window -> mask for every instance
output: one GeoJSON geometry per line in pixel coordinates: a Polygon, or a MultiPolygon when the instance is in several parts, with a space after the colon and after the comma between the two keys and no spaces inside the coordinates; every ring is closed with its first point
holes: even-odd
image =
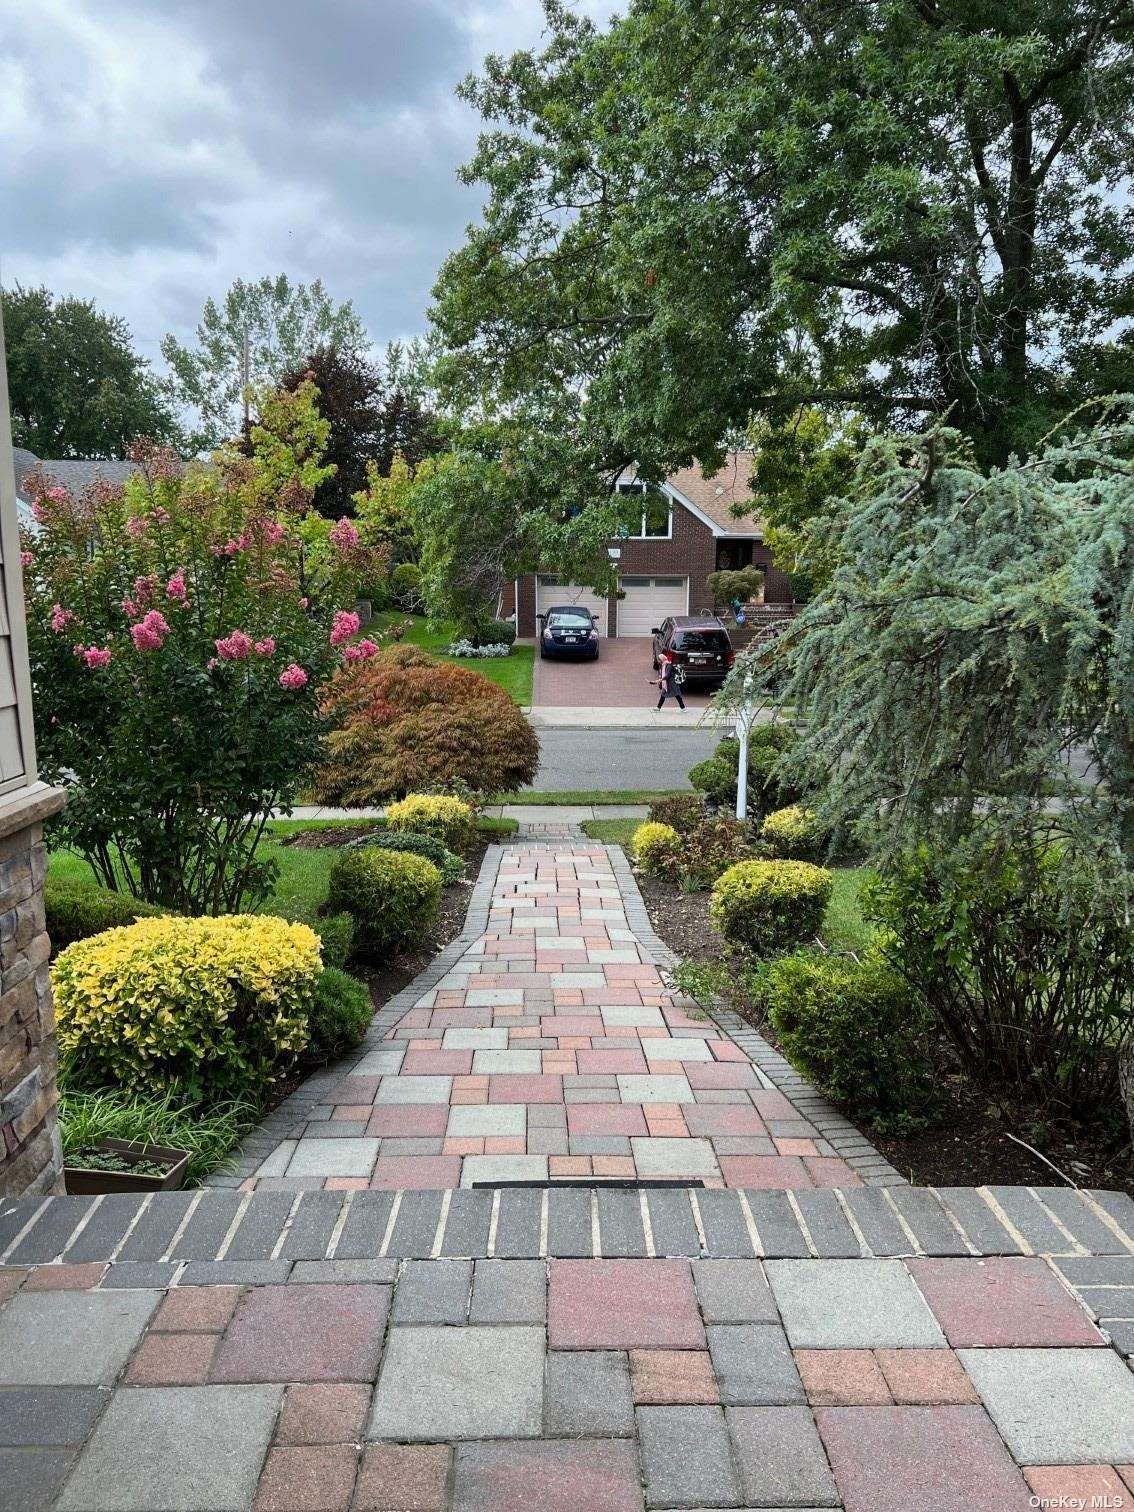
{"type": "Polygon", "coordinates": [[[717,544],[717,557],[716,562],[717,570],[741,570],[753,564],[753,551],[754,543],[750,541],[727,541],[719,540],[717,544]]]}
{"type": "Polygon", "coordinates": [[[641,508],[636,520],[631,512],[627,523],[620,529],[620,539],[635,539],[670,538],[672,534],[672,505],[669,496],[656,486],[635,482],[618,484],[618,492],[629,499],[641,499],[641,508]]]}

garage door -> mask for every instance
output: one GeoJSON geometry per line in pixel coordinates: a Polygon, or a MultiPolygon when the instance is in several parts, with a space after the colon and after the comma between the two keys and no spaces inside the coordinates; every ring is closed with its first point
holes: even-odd
{"type": "Polygon", "coordinates": [[[577,605],[588,610],[596,619],[596,627],[600,636],[606,636],[608,632],[608,599],[598,597],[591,588],[574,584],[565,583],[553,577],[540,575],[537,579],[536,606],[537,616],[558,605],[577,605]]]}
{"type": "Polygon", "coordinates": [[[618,600],[617,617],[617,637],[649,636],[653,628],[659,626],[666,617],[686,614],[688,610],[688,579],[676,577],[649,577],[628,576],[620,578],[620,586],[626,596],[618,600]]]}

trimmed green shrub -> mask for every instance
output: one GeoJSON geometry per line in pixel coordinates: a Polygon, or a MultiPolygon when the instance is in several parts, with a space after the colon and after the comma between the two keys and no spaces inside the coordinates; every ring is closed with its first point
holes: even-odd
{"type": "Polygon", "coordinates": [[[322,959],[325,968],[342,969],[350,955],[355,933],[354,920],[348,912],[343,911],[326,915],[313,920],[312,925],[322,942],[322,959]]]}
{"type": "Polygon", "coordinates": [[[830,872],[802,861],[750,861],[740,862],[723,873],[714,886],[709,912],[714,924],[729,943],[756,956],[768,956],[784,951],[819,933],[833,884],[830,872]]]}
{"type": "Polygon", "coordinates": [[[827,843],[828,835],[812,810],[799,805],[792,805],[768,814],[761,823],[760,836],[772,856],[779,859],[813,860],[822,853],[827,843]]]}
{"type": "MultiPolygon", "coordinates": [[[[793,726],[782,722],[754,726],[750,732],[748,742],[749,757],[747,794],[749,811],[766,814],[799,802],[803,794],[799,787],[772,771],[782,756],[788,753],[798,738],[793,726]]],[[[731,803],[735,807],[740,746],[736,737],[726,737],[719,742],[711,760],[726,762],[732,774],[731,803]]],[[[694,780],[692,771],[689,779],[699,786],[694,780]]]]}
{"type": "Polygon", "coordinates": [[[367,985],[339,969],[326,966],[316,983],[315,994],[309,1017],[309,1037],[305,1055],[310,1062],[323,1063],[338,1059],[361,1042],[373,1017],[374,1005],[367,985]]]}
{"type": "Polygon", "coordinates": [[[454,885],[462,880],[465,868],[462,858],[450,850],[436,836],[408,831],[387,832],[378,830],[357,843],[362,846],[397,851],[422,856],[437,866],[445,886],[454,885]]]}
{"type": "Polygon", "coordinates": [[[387,808],[387,828],[391,834],[404,831],[434,836],[450,849],[459,852],[469,845],[475,832],[475,815],[471,806],[458,798],[439,794],[414,793],[387,808]]]}
{"type": "Polygon", "coordinates": [[[73,1085],[114,1086],[147,1093],[176,1082],[184,1086],[188,1100],[242,1094],[259,1095],[279,1068],[294,1058],[307,1042],[308,1016],[321,966],[318,937],[309,926],[265,914],[190,918],[148,918],[72,944],[57,957],[51,972],[57,1016],[60,1052],[73,1085]]]}
{"type": "Polygon", "coordinates": [[[698,828],[706,816],[704,805],[699,795],[692,793],[680,793],[656,800],[649,805],[649,820],[671,826],[681,835],[687,835],[698,828]]]}
{"type": "Polygon", "coordinates": [[[513,621],[493,619],[476,627],[476,631],[470,638],[475,646],[502,645],[512,646],[516,637],[516,626],[513,621]]]}
{"type": "Polygon", "coordinates": [[[129,895],[90,885],[54,882],[49,879],[44,885],[44,901],[47,929],[53,954],[57,954],[75,941],[99,934],[110,928],[125,926],[139,918],[163,916],[168,910],[129,895]]]}
{"type": "Polygon", "coordinates": [[[425,858],[403,852],[361,847],[345,850],[334,862],[330,873],[327,905],[329,912],[346,911],[353,916],[358,944],[371,955],[386,956],[421,943],[435,922],[438,912],[442,884],[439,869],[425,858]]]}
{"type": "Polygon", "coordinates": [[[939,1083],[928,1051],[929,1016],[923,1003],[897,973],[875,956],[861,960],[804,951],[763,964],[754,975],[755,990],[764,1004],[785,1053],[795,1067],[838,1102],[892,1131],[912,1132],[932,1121],[940,1107],[939,1083]]]}
{"type": "Polygon", "coordinates": [[[714,756],[696,764],[689,770],[688,777],[692,787],[722,807],[735,807],[737,795],[737,772],[727,761],[714,756]]]}
{"type": "Polygon", "coordinates": [[[672,878],[680,862],[682,851],[682,840],[676,830],[667,825],[647,820],[638,826],[634,834],[632,844],[635,855],[641,868],[646,874],[672,878]]]}

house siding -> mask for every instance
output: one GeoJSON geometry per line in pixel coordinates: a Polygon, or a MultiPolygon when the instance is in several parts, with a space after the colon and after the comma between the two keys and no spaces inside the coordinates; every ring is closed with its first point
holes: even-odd
{"type": "MultiPolygon", "coordinates": [[[[708,526],[681,504],[674,500],[672,518],[672,535],[668,538],[632,539],[611,543],[620,547],[619,572],[625,576],[669,576],[690,578],[689,613],[712,612],[714,604],[706,579],[716,568],[716,538],[708,526]]],[[[774,565],[771,552],[762,542],[754,541],[753,563],[765,567],[765,602],[791,605],[792,595],[788,576],[774,565]]],[[[535,618],[535,575],[529,573],[519,578],[518,633],[522,636],[534,636],[537,630],[535,618]]],[[[609,601],[609,635],[618,635],[618,599],[613,597],[609,601]]],[[[509,603],[509,591],[505,589],[505,602],[509,603]]]]}

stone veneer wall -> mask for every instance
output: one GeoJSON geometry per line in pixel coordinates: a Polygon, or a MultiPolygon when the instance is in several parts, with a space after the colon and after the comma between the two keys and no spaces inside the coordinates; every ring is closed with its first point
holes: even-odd
{"type": "Polygon", "coordinates": [[[43,893],[46,863],[41,821],[61,809],[66,798],[61,791],[37,784],[0,799],[0,1195],[62,1191],[62,1160],[57,1115],[57,1053],[43,893]]]}

